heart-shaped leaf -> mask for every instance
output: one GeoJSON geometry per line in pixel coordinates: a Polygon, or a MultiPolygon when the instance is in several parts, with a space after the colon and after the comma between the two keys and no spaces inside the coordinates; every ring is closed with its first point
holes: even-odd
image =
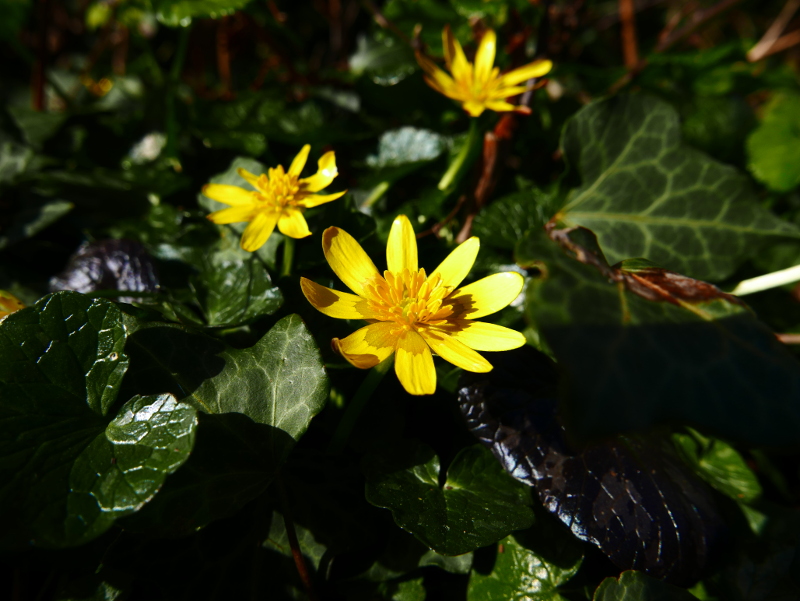
{"type": "Polygon", "coordinates": [[[678,113],[668,104],[648,95],[627,95],[594,102],[576,113],[567,123],[562,134],[561,147],[567,162],[580,175],[581,185],[572,191],[555,218],[569,226],[584,226],[593,230],[612,263],[631,257],[643,257],[668,268],[697,278],[716,280],[724,279],[745,259],[754,255],[761,246],[787,236],[798,239],[800,231],[792,225],[777,218],[760,206],[746,179],[733,168],[720,163],[698,151],[681,144],[678,113]]]}
{"type": "Polygon", "coordinates": [[[367,500],[374,505],[390,509],[397,524],[413,534],[429,547],[444,555],[459,555],[499,540],[511,531],[525,528],[533,524],[530,491],[507,475],[488,450],[478,445],[465,448],[458,453],[447,471],[446,481],[440,486],[440,460],[427,445],[408,441],[385,454],[368,456],[364,462],[367,500]]]}

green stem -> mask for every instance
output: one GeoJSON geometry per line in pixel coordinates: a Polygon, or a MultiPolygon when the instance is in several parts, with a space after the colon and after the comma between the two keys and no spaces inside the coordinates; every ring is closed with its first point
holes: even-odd
{"type": "Polygon", "coordinates": [[[473,153],[472,151],[480,137],[480,133],[478,125],[478,119],[470,118],[470,127],[465,141],[458,154],[450,165],[438,184],[438,189],[442,191],[447,191],[468,165],[468,159],[473,153]]]}
{"type": "Polygon", "coordinates": [[[283,259],[281,276],[290,276],[292,271],[292,266],[294,257],[295,245],[295,239],[288,236],[284,237],[283,259]]]}
{"type": "Polygon", "coordinates": [[[175,107],[175,99],[178,86],[180,82],[180,77],[186,57],[190,32],[189,27],[182,27],[179,34],[178,47],[173,61],[166,92],[166,130],[167,138],[165,155],[175,160],[176,172],[181,170],[178,158],[178,126],[175,107]]]}
{"type": "Polygon", "coordinates": [[[330,454],[339,454],[343,449],[364,407],[384,376],[390,369],[394,360],[393,355],[388,358],[370,370],[347,407],[327,449],[330,454]]]}
{"type": "Polygon", "coordinates": [[[792,283],[800,280],[800,265],[774,272],[746,280],[740,282],[730,293],[739,296],[755,293],[792,283]]]}
{"type": "Polygon", "coordinates": [[[362,203],[361,208],[371,207],[381,198],[390,187],[390,182],[386,181],[383,181],[376,185],[373,189],[367,199],[362,203]]]}

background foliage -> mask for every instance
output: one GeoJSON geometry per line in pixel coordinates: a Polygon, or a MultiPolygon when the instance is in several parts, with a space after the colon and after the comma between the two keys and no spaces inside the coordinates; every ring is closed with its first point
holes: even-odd
{"type": "Polygon", "coordinates": [[[800,292],[791,284],[740,299],[724,293],[739,281],[800,263],[800,23],[795,0],[385,0],[37,0],[0,0],[0,286],[28,306],[0,321],[0,597],[14,600],[333,599],[349,600],[784,600],[800,598],[800,371],[795,343],[800,332],[800,292]],[[527,348],[487,356],[496,369],[488,375],[465,374],[437,359],[439,387],[431,397],[409,397],[391,374],[376,387],[346,442],[335,434],[366,377],[330,350],[330,338],[345,336],[361,324],[327,318],[309,306],[299,290],[299,275],[341,289],[320,252],[320,233],[332,224],[354,235],[380,266],[390,225],[397,214],[408,214],[419,235],[421,265],[430,269],[471,232],[481,237],[481,254],[467,281],[498,271],[518,270],[528,282],[518,301],[489,319],[526,333],[527,348]],[[243,225],[216,226],[204,217],[221,206],[199,193],[206,182],[240,184],[237,167],[257,173],[289,161],[308,142],[312,161],[334,149],[345,197],[306,213],[313,236],[289,246],[278,232],[255,254],[238,248],[243,225]],[[531,116],[482,114],[473,130],[461,107],[426,87],[413,50],[442,57],[441,30],[448,23],[471,56],[485,28],[498,31],[498,65],[505,70],[545,56],[556,66],[526,98],[531,116]],[[465,162],[441,181],[459,155],[465,162]]]}

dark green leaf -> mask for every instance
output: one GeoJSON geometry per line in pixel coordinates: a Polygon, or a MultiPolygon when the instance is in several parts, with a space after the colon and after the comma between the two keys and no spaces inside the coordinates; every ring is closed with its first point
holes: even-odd
{"type": "Polygon", "coordinates": [[[18,143],[12,140],[4,140],[0,137],[0,183],[9,182],[13,181],[15,177],[24,172],[33,160],[34,156],[33,150],[29,147],[18,143]]]}
{"type": "Polygon", "coordinates": [[[673,433],[673,440],[684,457],[708,483],[724,494],[732,498],[738,502],[751,503],[758,499],[763,491],[756,476],[746,463],[740,454],[731,446],[721,440],[705,437],[694,431],[688,433],[673,433]]]}
{"type": "Polygon", "coordinates": [[[782,192],[788,191],[800,184],[800,173],[796,167],[800,162],[800,94],[785,92],[775,95],[764,110],[763,122],[747,139],[747,148],[749,160],[748,166],[755,178],[767,185],[770,189],[782,192]]]}
{"type": "Polygon", "coordinates": [[[800,234],[796,228],[760,207],[745,178],[733,169],[681,144],[678,115],[668,104],[649,96],[631,95],[598,101],[579,111],[565,126],[561,143],[566,161],[581,177],[581,186],[572,191],[557,216],[563,224],[584,226],[593,230],[612,263],[631,257],[644,257],[668,268],[698,278],[716,280],[726,277],[745,259],[756,254],[759,247],[787,236],[797,238],[800,234]]]}
{"type": "Polygon", "coordinates": [[[477,569],[473,570],[470,579],[467,598],[470,601],[562,601],[563,597],[557,592],[557,587],[567,581],[576,573],[581,561],[580,555],[574,564],[564,568],[550,563],[538,554],[519,543],[514,536],[508,536],[497,544],[494,566],[490,573],[482,573],[477,569]]]}
{"type": "Polygon", "coordinates": [[[41,150],[44,143],[55,134],[64,122],[66,118],[66,114],[61,112],[50,112],[36,111],[28,107],[16,106],[8,109],[17,126],[21,131],[26,142],[32,147],[37,150],[41,150]]]}
{"type": "Polygon", "coordinates": [[[537,188],[532,188],[514,193],[493,202],[478,213],[474,221],[473,230],[474,235],[479,236],[483,244],[506,250],[513,250],[518,241],[523,238],[525,233],[530,229],[543,227],[552,213],[552,198],[537,188]]]}
{"type": "MultiPolygon", "coordinates": [[[[61,200],[50,200],[52,201],[27,203],[23,210],[16,214],[11,224],[0,236],[0,249],[30,237],[54,223],[73,209],[74,205],[69,202],[61,200]]],[[[0,175],[0,181],[2,181],[2,175],[0,175]]],[[[3,166],[0,165],[0,172],[3,166]]]]}
{"type": "Polygon", "coordinates": [[[530,526],[533,521],[529,489],[506,474],[488,450],[478,445],[463,449],[454,459],[448,470],[446,482],[440,486],[440,466],[438,458],[427,445],[409,442],[387,454],[367,456],[364,466],[367,481],[366,492],[367,500],[372,504],[392,510],[396,523],[419,538],[423,543],[440,553],[448,555],[459,555],[496,541],[512,531],[530,526]]]}
{"type": "Polygon", "coordinates": [[[398,83],[416,71],[417,67],[413,54],[407,46],[392,37],[386,36],[379,39],[363,36],[358,38],[356,52],[348,59],[351,72],[357,76],[364,74],[368,75],[374,83],[383,86],[391,86],[398,83]]]}
{"type": "Polygon", "coordinates": [[[606,578],[595,591],[593,601],[696,601],[696,598],[687,591],[648,576],[641,572],[627,571],[622,573],[618,579],[606,578]]]}
{"type": "Polygon", "coordinates": [[[800,419],[800,364],[742,302],[705,283],[652,267],[608,268],[590,232],[580,230],[564,230],[555,234],[567,250],[581,260],[575,261],[535,231],[518,247],[518,262],[541,270],[526,289],[526,311],[558,359],[565,378],[563,409],[573,435],[595,437],[676,421],[697,425],[729,438],[762,445],[796,445],[800,419]]]}

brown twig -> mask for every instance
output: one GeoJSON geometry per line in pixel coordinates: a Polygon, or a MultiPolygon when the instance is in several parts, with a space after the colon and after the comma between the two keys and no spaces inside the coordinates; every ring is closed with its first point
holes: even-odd
{"type": "Polygon", "coordinates": [[[785,344],[800,344],[800,334],[775,334],[779,341],[785,344]]]}
{"type": "Polygon", "coordinates": [[[411,44],[410,38],[392,22],[385,17],[375,3],[370,0],[363,0],[362,4],[372,15],[376,23],[383,28],[391,31],[406,43],[411,44]]]}
{"type": "Polygon", "coordinates": [[[218,72],[222,86],[221,94],[222,98],[228,99],[232,97],[232,85],[230,64],[229,37],[228,33],[229,17],[221,18],[218,24],[216,34],[216,51],[218,72]]]}
{"type": "Polygon", "coordinates": [[[47,57],[47,36],[49,21],[49,0],[39,0],[38,7],[37,56],[34,66],[32,77],[32,103],[34,110],[41,112],[45,107],[45,76],[47,57]]]}
{"type": "Polygon", "coordinates": [[[631,69],[639,62],[635,23],[635,14],[633,0],[619,0],[619,11],[621,23],[621,35],[623,50],[624,62],[627,68],[631,69]]]}
{"type": "Polygon", "coordinates": [[[747,54],[747,60],[750,62],[756,62],[774,53],[789,47],[785,45],[778,50],[774,50],[774,46],[778,45],[783,40],[795,32],[782,36],[781,35],[800,6],[800,0],[789,0],[783,8],[776,19],[765,33],[761,39],[747,54]]]}

